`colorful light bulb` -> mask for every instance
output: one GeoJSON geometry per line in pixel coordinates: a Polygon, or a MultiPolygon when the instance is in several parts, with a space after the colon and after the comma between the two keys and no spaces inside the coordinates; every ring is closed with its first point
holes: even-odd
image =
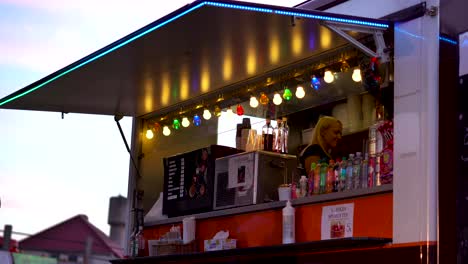
{"type": "Polygon", "coordinates": [[[201,119],[196,113],[193,118],[193,124],[196,126],[200,126],[201,124],[201,119]]]}
{"type": "Polygon", "coordinates": [[[217,117],[221,116],[221,110],[219,106],[215,106],[214,113],[215,116],[217,117]]]}
{"type": "Polygon", "coordinates": [[[174,129],[178,130],[178,128],[179,130],[181,125],[179,120],[178,119],[174,119],[173,121],[173,125],[172,125],[174,129]]]}
{"type": "Polygon", "coordinates": [[[287,87],[286,86],[283,94],[283,98],[287,101],[288,101],[292,98],[292,94],[291,90],[287,87]]]}
{"type": "Polygon", "coordinates": [[[317,78],[314,74],[311,79],[311,87],[312,87],[316,90],[318,90],[320,87],[320,82],[319,78],[317,78]]]}
{"type": "Polygon", "coordinates": [[[266,94],[262,92],[260,96],[259,102],[261,103],[259,104],[266,105],[269,103],[269,99],[267,95],[266,94]]]}
{"type": "Polygon", "coordinates": [[[237,115],[240,116],[244,115],[244,110],[241,104],[238,104],[236,110],[237,115]]]}

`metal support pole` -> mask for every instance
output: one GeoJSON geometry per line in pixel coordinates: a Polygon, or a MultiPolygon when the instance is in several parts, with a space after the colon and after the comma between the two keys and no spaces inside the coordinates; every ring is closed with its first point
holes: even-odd
{"type": "Polygon", "coordinates": [[[6,225],[4,226],[3,237],[3,250],[9,251],[10,247],[11,238],[12,232],[12,225],[6,225]]]}

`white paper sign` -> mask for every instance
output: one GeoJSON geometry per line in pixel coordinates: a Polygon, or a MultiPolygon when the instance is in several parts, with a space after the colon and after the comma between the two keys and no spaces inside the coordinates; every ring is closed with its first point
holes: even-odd
{"type": "Polygon", "coordinates": [[[329,239],[333,239],[349,237],[353,237],[353,230],[354,208],[354,203],[350,203],[346,204],[342,204],[330,206],[326,206],[322,207],[321,237],[322,240],[329,239]]]}
{"type": "Polygon", "coordinates": [[[242,155],[235,157],[230,158],[228,164],[228,188],[245,187],[247,188],[251,186],[253,182],[253,155],[249,154],[247,155],[242,155]]]}

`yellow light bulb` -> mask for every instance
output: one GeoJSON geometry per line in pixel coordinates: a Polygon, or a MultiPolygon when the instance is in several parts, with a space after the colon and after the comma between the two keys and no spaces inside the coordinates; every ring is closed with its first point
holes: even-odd
{"type": "Polygon", "coordinates": [[[254,108],[258,107],[259,103],[259,102],[255,96],[251,96],[250,101],[250,105],[253,109],[254,108]]]}
{"type": "Polygon", "coordinates": [[[209,120],[211,117],[212,116],[210,111],[207,109],[205,109],[203,113],[203,117],[205,120],[209,120]]]}
{"type": "Polygon", "coordinates": [[[163,135],[165,136],[169,136],[171,133],[171,131],[169,127],[168,126],[164,126],[163,129],[163,135]]]}
{"type": "Polygon", "coordinates": [[[295,94],[297,98],[301,99],[304,98],[305,94],[305,91],[303,87],[302,86],[298,86],[296,89],[296,90],[295,94]]]}
{"type": "Polygon", "coordinates": [[[324,81],[327,83],[332,83],[334,81],[334,77],[333,73],[329,70],[327,70],[326,72],[325,70],[324,77],[324,81]]]}
{"type": "Polygon", "coordinates": [[[188,127],[190,124],[190,122],[187,117],[183,117],[182,122],[183,123],[181,123],[183,127],[188,127]]]}
{"type": "Polygon", "coordinates": [[[275,105],[279,105],[281,104],[283,100],[279,94],[280,93],[275,93],[273,98],[273,102],[275,105]]]}
{"type": "Polygon", "coordinates": [[[152,129],[148,129],[146,132],[146,138],[148,139],[152,139],[154,137],[154,133],[153,133],[152,129]]]}
{"type": "Polygon", "coordinates": [[[361,74],[360,69],[354,69],[353,72],[352,77],[353,81],[358,82],[359,82],[363,79],[361,79],[361,74]]]}

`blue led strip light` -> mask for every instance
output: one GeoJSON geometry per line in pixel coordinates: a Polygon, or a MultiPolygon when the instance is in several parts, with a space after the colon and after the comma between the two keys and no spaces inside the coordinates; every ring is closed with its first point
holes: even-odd
{"type": "Polygon", "coordinates": [[[458,43],[457,41],[446,37],[440,36],[439,35],[439,39],[442,41],[455,45],[459,44],[458,43]]]}
{"type": "Polygon", "coordinates": [[[352,24],[363,25],[375,27],[385,28],[389,28],[389,25],[384,23],[380,23],[364,21],[353,19],[348,19],[326,16],[319,15],[315,15],[304,13],[294,12],[288,11],[276,10],[264,8],[251,7],[242,5],[230,4],[214,2],[204,2],[208,5],[221,7],[238,9],[270,13],[275,13],[281,15],[301,17],[316,19],[330,21],[345,23],[352,24]]]}
{"type": "Polygon", "coordinates": [[[205,1],[206,5],[216,6],[225,8],[229,8],[245,10],[260,12],[271,13],[275,12],[274,11],[274,10],[266,8],[262,8],[246,6],[242,5],[230,4],[214,2],[206,2],[205,1]]]}
{"type": "Polygon", "coordinates": [[[82,67],[87,64],[125,45],[153,31],[183,16],[204,5],[205,5],[205,1],[163,22],[152,27],[115,46],[95,56],[90,58],[79,64],[69,69],[46,81],[41,84],[34,87],[24,92],[6,100],[2,102],[0,102],[0,106],[5,104],[9,102],[32,92],[61,77],[77,69],[82,67]]]}
{"type": "Polygon", "coordinates": [[[353,24],[369,26],[376,27],[385,28],[389,28],[388,24],[372,22],[364,21],[353,19],[349,19],[334,17],[327,16],[317,15],[302,13],[286,11],[275,10],[275,13],[283,15],[301,17],[316,19],[328,21],[338,22],[342,23],[353,24]]]}

